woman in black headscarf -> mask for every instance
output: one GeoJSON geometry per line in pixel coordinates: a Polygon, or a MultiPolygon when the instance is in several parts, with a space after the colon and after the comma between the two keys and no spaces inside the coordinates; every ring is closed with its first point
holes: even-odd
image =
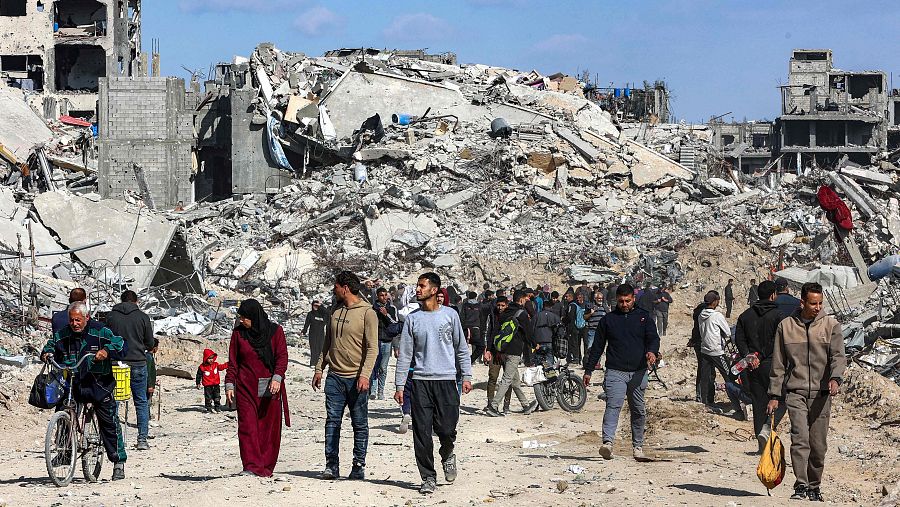
{"type": "Polygon", "coordinates": [[[243,469],[242,475],[271,476],[277,461],[280,448],[282,413],[288,426],[290,426],[286,394],[283,385],[288,360],[285,336],[281,326],[270,321],[257,299],[244,300],[238,310],[238,324],[231,337],[228,368],[226,379],[226,400],[236,402],[238,417],[238,436],[243,469]]]}

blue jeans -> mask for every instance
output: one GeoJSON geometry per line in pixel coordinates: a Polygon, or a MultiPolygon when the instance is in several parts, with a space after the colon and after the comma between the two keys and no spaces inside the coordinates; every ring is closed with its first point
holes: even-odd
{"type": "Polygon", "coordinates": [[[138,435],[138,442],[146,441],[148,437],[149,419],[149,405],[147,393],[147,369],[146,364],[141,366],[131,366],[130,369],[131,380],[130,380],[132,395],[134,403],[137,421],[138,435]]]}
{"type": "Polygon", "coordinates": [[[602,428],[602,442],[613,442],[621,410],[627,397],[630,410],[633,447],[642,447],[644,435],[646,418],[644,399],[644,393],[647,386],[647,370],[641,370],[634,372],[629,372],[607,369],[604,380],[604,390],[607,396],[602,428]]]}
{"type": "Polygon", "coordinates": [[[383,397],[390,359],[392,354],[392,346],[391,342],[379,342],[379,353],[373,374],[371,378],[370,389],[371,393],[379,395],[379,397],[383,397]]]}
{"type": "Polygon", "coordinates": [[[584,344],[584,354],[586,358],[589,353],[589,351],[593,343],[595,334],[596,332],[596,328],[593,329],[589,328],[586,334],[584,344]]]}
{"type": "Polygon", "coordinates": [[[341,424],[345,408],[349,406],[351,422],[354,434],[353,465],[365,466],[365,462],[368,440],[368,391],[360,392],[356,389],[357,378],[345,378],[329,373],[326,378],[324,390],[326,398],[325,448],[326,468],[339,472],[339,447],[341,424]]]}

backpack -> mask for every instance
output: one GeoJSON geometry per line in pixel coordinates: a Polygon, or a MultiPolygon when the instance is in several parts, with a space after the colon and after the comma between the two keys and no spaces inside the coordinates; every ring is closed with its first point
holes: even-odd
{"type": "Polygon", "coordinates": [[[586,309],[587,308],[577,305],[577,303],[572,303],[576,306],[575,321],[575,327],[578,329],[583,329],[586,325],[586,321],[584,317],[586,309]]]}
{"type": "Polygon", "coordinates": [[[774,414],[771,420],[771,428],[768,440],[759,461],[757,469],[757,475],[759,479],[767,489],[768,492],[778,486],[783,480],[786,470],[786,466],[784,458],[784,448],[774,428],[774,414]]]}
{"type": "Polygon", "coordinates": [[[494,337],[494,347],[499,352],[504,352],[504,349],[511,343],[519,329],[518,317],[524,312],[524,309],[520,309],[514,314],[513,318],[507,320],[502,323],[498,335],[494,337]]]}
{"type": "Polygon", "coordinates": [[[568,356],[568,339],[565,325],[561,324],[555,327],[553,337],[553,351],[556,358],[563,359],[568,356]]]}

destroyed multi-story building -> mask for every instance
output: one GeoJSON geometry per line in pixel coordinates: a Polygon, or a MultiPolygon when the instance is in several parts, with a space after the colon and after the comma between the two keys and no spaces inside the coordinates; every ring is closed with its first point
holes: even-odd
{"type": "Polygon", "coordinates": [[[711,142],[716,152],[728,166],[745,174],[752,174],[769,165],[773,158],[773,154],[777,151],[778,141],[774,123],[765,121],[735,123],[713,122],[709,124],[712,134],[711,142]]]}
{"type": "Polygon", "coordinates": [[[863,164],[870,163],[873,155],[887,148],[888,118],[888,88],[886,74],[881,71],[846,71],[834,68],[831,49],[795,49],[790,59],[788,84],[781,87],[781,116],[777,119],[780,136],[778,149],[782,155],[782,165],[793,168],[834,166],[845,154],[852,161],[863,164]]]}
{"type": "Polygon", "coordinates": [[[140,67],[146,68],[141,57],[141,0],[3,0],[0,4],[0,77],[10,86],[41,93],[45,117],[54,119],[62,114],[90,119],[94,116],[99,88],[99,79],[103,77],[141,75],[140,67]]]}
{"type": "Polygon", "coordinates": [[[642,87],[635,87],[628,85],[621,87],[610,86],[602,87],[592,84],[584,88],[585,97],[597,103],[612,114],[619,122],[636,121],[646,121],[654,124],[659,123],[668,123],[670,119],[670,94],[665,81],[657,81],[652,84],[645,81],[642,87]]]}

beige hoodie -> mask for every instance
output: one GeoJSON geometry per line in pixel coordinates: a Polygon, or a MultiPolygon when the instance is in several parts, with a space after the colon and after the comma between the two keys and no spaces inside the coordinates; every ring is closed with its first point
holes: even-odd
{"type": "Polygon", "coordinates": [[[377,316],[371,305],[363,299],[349,307],[342,305],[338,306],[331,315],[323,351],[316,368],[316,372],[323,372],[327,365],[335,375],[346,378],[362,377],[368,379],[374,369],[378,353],[378,321],[377,316]]]}

